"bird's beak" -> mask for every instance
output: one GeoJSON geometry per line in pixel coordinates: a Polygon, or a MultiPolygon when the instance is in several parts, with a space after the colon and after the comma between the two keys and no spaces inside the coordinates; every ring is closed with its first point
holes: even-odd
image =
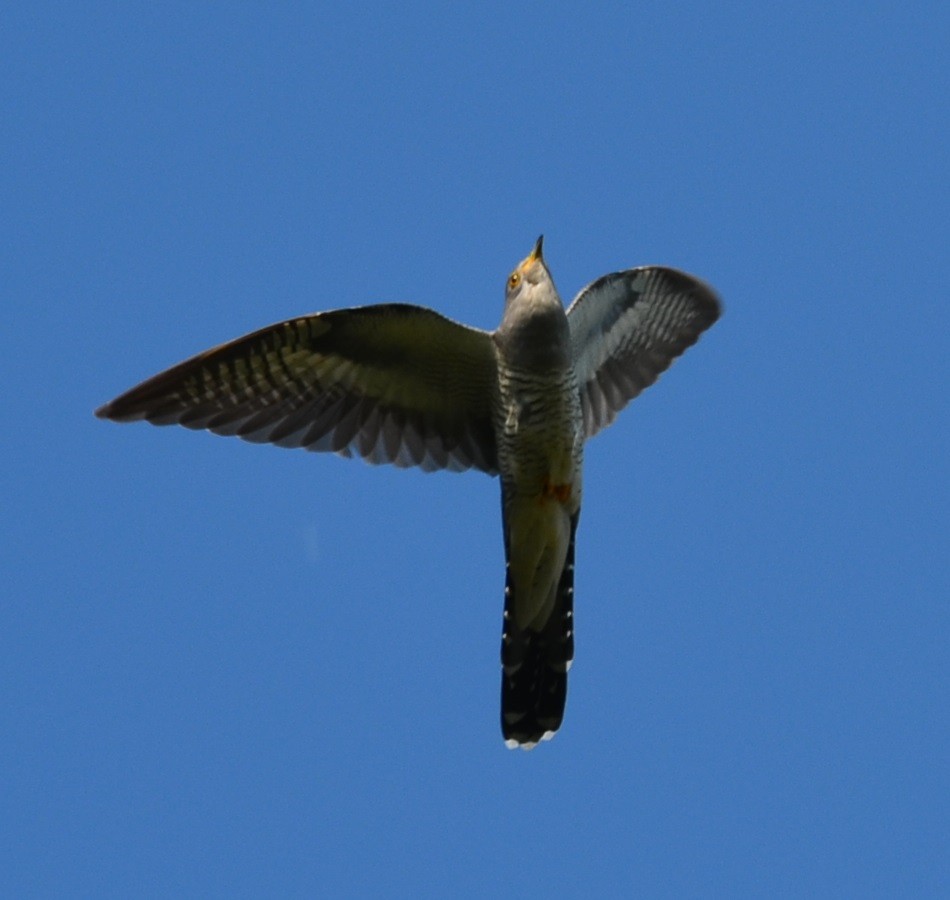
{"type": "Polygon", "coordinates": [[[533,249],[528,259],[530,262],[539,261],[543,262],[542,248],[543,242],[543,235],[539,236],[533,249]]]}

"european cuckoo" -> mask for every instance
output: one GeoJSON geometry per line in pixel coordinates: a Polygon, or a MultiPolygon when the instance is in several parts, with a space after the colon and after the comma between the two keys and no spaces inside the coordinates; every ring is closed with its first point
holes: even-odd
{"type": "Polygon", "coordinates": [[[605,427],[719,317],[720,304],[712,288],[693,276],[671,268],[647,266],[605,275],[582,289],[566,313],[542,254],[541,237],[531,253],[508,277],[502,323],[491,333],[459,324],[429,309],[403,304],[385,304],[323,312],[281,322],[207,351],[158,374],[98,409],[97,416],[118,421],[146,420],[158,425],[178,424],[256,442],[362,457],[370,462],[458,471],[474,468],[500,477],[506,573],[502,645],[501,727],[507,746],[527,749],[552,736],[562,723],[574,643],[573,588],[575,537],[581,505],[583,442],[605,427]]]}

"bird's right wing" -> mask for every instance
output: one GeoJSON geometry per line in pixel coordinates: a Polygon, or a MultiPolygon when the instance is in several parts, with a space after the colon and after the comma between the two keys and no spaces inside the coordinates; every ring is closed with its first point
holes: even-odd
{"type": "Polygon", "coordinates": [[[198,355],[151,378],[95,411],[97,416],[118,421],[147,420],[158,425],[176,424],[255,441],[363,457],[370,462],[460,471],[473,467],[494,475],[498,470],[491,406],[498,368],[490,334],[456,323],[428,309],[397,303],[324,312],[276,324],[198,355]]]}
{"type": "Polygon", "coordinates": [[[617,414],[644,389],[654,383],[658,376],[720,316],[721,307],[715,292],[705,283],[689,274],[670,268],[646,266],[603,276],[584,288],[574,300],[567,312],[574,362],[580,391],[585,434],[589,438],[611,423],[617,414]]]}

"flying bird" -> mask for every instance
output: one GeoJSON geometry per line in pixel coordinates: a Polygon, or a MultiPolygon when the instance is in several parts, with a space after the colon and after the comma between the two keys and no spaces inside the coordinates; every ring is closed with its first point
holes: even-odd
{"type": "Polygon", "coordinates": [[[502,643],[501,729],[507,746],[528,749],[553,736],[563,721],[569,668],[574,654],[573,582],[575,538],[581,506],[583,443],[606,426],[721,315],[716,292],[698,278],[670,267],[646,266],[604,275],[582,289],[566,312],[542,254],[542,236],[507,279],[503,317],[494,333],[465,326],[424,307],[386,304],[327,311],[281,322],[199,354],[143,382],[95,411],[99,418],[178,425],[280,446],[360,456],[370,462],[458,471],[474,469],[500,478],[506,571],[502,643]]]}

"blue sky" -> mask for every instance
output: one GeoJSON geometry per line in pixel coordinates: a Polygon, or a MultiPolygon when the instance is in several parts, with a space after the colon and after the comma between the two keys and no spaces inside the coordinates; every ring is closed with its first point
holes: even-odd
{"type": "Polygon", "coordinates": [[[585,5],[357,5],[27,4],[5,11],[0,62],[4,418],[0,622],[0,893],[6,896],[514,895],[546,890],[562,896],[946,896],[950,883],[947,337],[949,15],[939,3],[684,4],[648,2],[585,5]],[[726,316],[588,448],[577,564],[577,649],[564,728],[534,753],[507,752],[497,727],[503,563],[497,483],[481,475],[423,474],[169,429],[95,421],[92,409],[145,377],[218,342],[299,313],[383,301],[417,302],[484,329],[499,322],[505,277],[543,231],[547,261],[566,299],[600,273],[652,262],[686,268],[717,286],[726,316]]]}

